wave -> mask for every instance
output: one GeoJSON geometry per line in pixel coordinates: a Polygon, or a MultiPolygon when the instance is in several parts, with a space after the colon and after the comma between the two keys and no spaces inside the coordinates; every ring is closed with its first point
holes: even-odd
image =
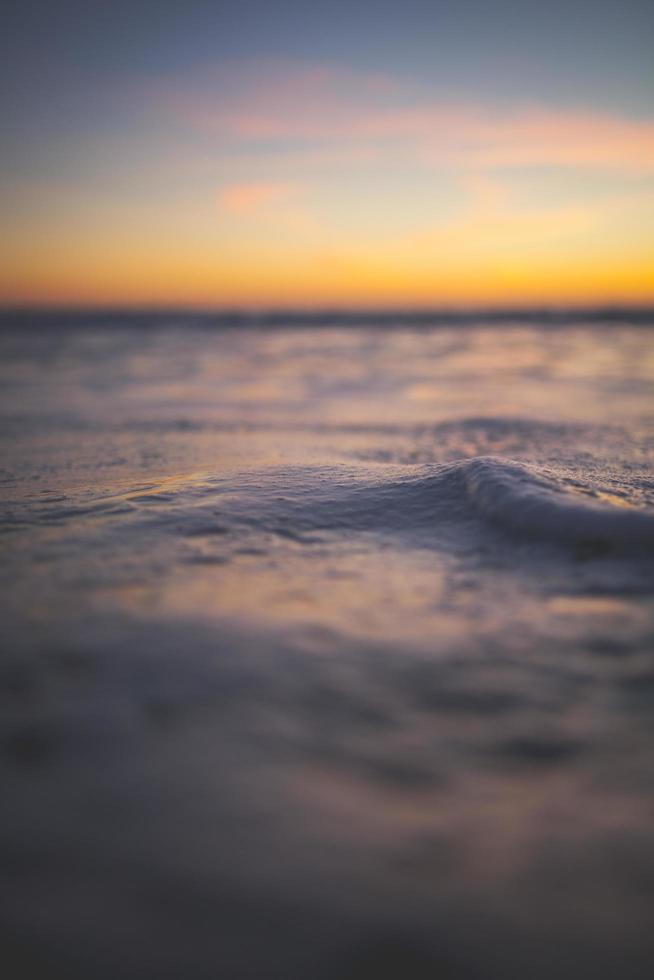
{"type": "Polygon", "coordinates": [[[538,539],[573,548],[584,546],[599,557],[604,551],[654,552],[654,511],[635,506],[626,498],[606,492],[579,478],[573,485],[532,465],[496,456],[480,456],[445,464],[428,464],[408,474],[401,466],[392,467],[392,478],[385,466],[360,473],[332,468],[284,470],[263,480],[254,478],[235,506],[251,525],[274,532],[322,530],[345,534],[360,531],[418,533],[427,544],[432,533],[458,536],[471,520],[492,526],[516,539],[538,539]]]}
{"type": "Polygon", "coordinates": [[[585,546],[598,555],[605,551],[637,552],[654,551],[654,511],[637,507],[618,495],[604,492],[583,481],[576,481],[574,486],[531,465],[495,456],[479,456],[451,463],[425,466],[419,476],[337,491],[311,514],[314,525],[352,530],[358,529],[434,531],[456,530],[462,521],[478,520],[518,539],[538,539],[573,548],[585,546]]]}
{"type": "Polygon", "coordinates": [[[18,508],[0,518],[0,530],[17,530],[30,524],[64,524],[103,520],[150,534],[158,529],[189,538],[227,535],[232,539],[259,533],[309,543],[315,530],[338,536],[361,532],[409,533],[426,545],[434,538],[469,538],[470,522],[494,527],[515,539],[538,539],[573,548],[584,546],[599,557],[605,551],[654,554],[654,510],[637,507],[616,494],[609,494],[578,478],[573,485],[532,465],[496,456],[479,456],[446,464],[427,464],[417,468],[383,464],[362,468],[332,466],[273,468],[229,478],[204,475],[177,477],[97,498],[72,501],[60,496],[42,496],[38,505],[33,501],[28,514],[18,508]]]}
{"type": "Polygon", "coordinates": [[[491,457],[478,457],[455,465],[469,502],[480,516],[515,534],[547,539],[566,544],[585,544],[603,546],[613,549],[645,550],[654,548],[654,512],[635,508],[623,502],[604,502],[591,496],[593,489],[575,490],[525,464],[491,457]]]}

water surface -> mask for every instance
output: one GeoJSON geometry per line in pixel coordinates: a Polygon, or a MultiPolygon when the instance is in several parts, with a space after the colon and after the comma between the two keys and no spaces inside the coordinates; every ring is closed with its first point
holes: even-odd
{"type": "Polygon", "coordinates": [[[654,526],[654,334],[647,324],[575,322],[321,324],[209,326],[180,319],[145,326],[126,320],[4,326],[0,333],[2,628],[0,765],[6,790],[0,829],[4,866],[3,932],[19,976],[126,978],[364,978],[649,977],[654,895],[654,620],[652,602],[654,526]]]}

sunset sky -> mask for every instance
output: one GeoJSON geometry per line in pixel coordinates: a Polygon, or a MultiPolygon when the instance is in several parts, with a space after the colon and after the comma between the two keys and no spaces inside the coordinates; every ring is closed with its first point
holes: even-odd
{"type": "Polygon", "coordinates": [[[505,0],[393,0],[216,0],[117,0],[111,3],[22,1],[3,14],[0,200],[3,227],[0,302],[7,304],[70,305],[172,305],[226,307],[412,306],[632,303],[654,302],[654,7],[650,0],[552,0],[548,4],[505,0]]]}

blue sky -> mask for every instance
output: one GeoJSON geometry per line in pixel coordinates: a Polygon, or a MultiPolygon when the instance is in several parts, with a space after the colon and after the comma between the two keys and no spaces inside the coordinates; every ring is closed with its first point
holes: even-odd
{"type": "Polygon", "coordinates": [[[95,86],[120,84],[121,76],[190,69],[199,62],[228,58],[287,58],[336,62],[368,71],[379,70],[415,79],[448,95],[478,93],[497,99],[536,98],[550,102],[573,101],[587,106],[600,105],[633,113],[650,112],[654,83],[654,5],[646,0],[552,0],[548,4],[513,0],[403,0],[335,0],[331,3],[302,0],[132,0],[101,4],[80,0],[59,0],[54,4],[26,0],[4,6],[1,48],[7,102],[38,113],[42,103],[57,97],[91,105],[103,93],[95,86]],[[92,87],[80,93],[85,81],[92,87]]]}

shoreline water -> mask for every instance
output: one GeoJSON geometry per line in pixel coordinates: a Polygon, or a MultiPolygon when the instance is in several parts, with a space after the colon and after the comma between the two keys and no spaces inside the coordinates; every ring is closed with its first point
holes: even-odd
{"type": "Polygon", "coordinates": [[[463,324],[426,329],[347,327],[206,330],[182,321],[148,329],[91,322],[62,330],[0,329],[0,530],[1,566],[0,769],[8,791],[0,823],[0,849],[8,871],[0,929],[23,974],[105,979],[316,977],[502,980],[508,976],[646,980],[654,951],[650,926],[654,884],[653,685],[654,342],[640,325],[463,324]]]}

